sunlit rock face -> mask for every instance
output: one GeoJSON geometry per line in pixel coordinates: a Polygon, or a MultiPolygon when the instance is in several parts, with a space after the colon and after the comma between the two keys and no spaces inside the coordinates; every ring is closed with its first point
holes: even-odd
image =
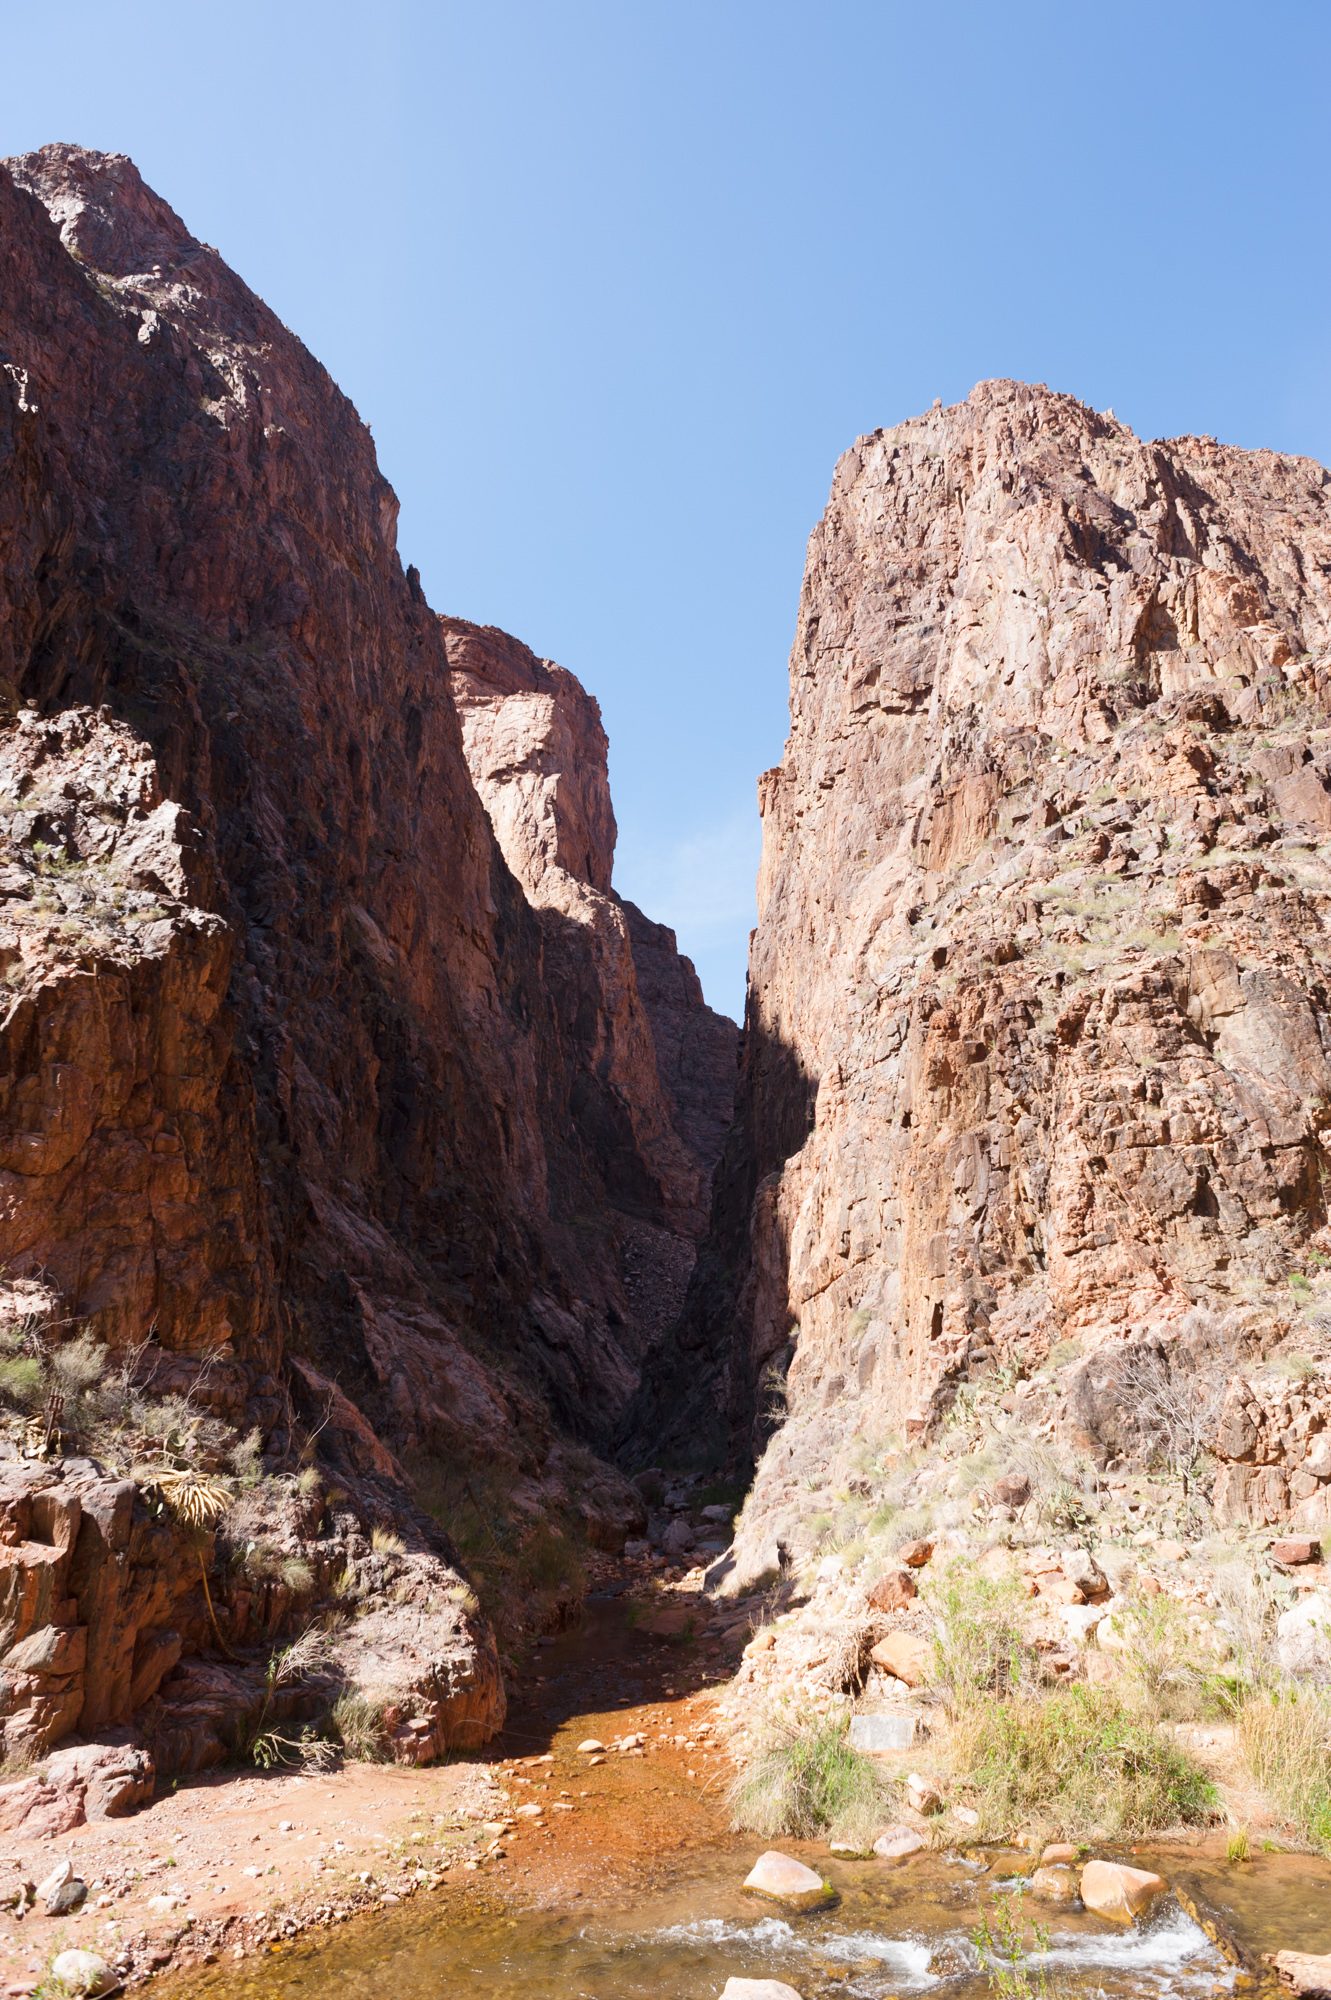
{"type": "MultiPolygon", "coordinates": [[[[396,504],[357,413],[305,348],[121,158],[59,145],[0,167],[0,231],[8,274],[0,296],[0,963],[8,991],[0,1027],[0,1257],[11,1280],[40,1282],[45,1323],[83,1326],[122,1353],[147,1342],[182,1383],[206,1360],[209,1409],[288,1452],[310,1433],[369,1520],[411,1515],[403,1657],[448,1660],[449,1703],[422,1718],[422,1741],[477,1740],[503,1711],[493,1647],[465,1592],[447,1598],[447,1536],[406,1498],[412,1483],[448,1527],[455,1482],[476,1464],[519,1527],[567,1501],[612,1539],[638,1506],[616,1474],[583,1470],[577,1494],[558,1432],[609,1439],[690,1270],[720,1124],[700,1143],[673,1077],[682,1006],[733,1086],[733,1029],[708,1013],[678,958],[657,1064],[653,995],[671,979],[636,980],[629,915],[609,887],[613,826],[596,708],[575,683],[500,636],[441,626],[395,549],[396,504]],[[451,683],[472,684],[476,650],[558,684],[539,783],[506,787],[481,758],[474,783],[451,683]]],[[[201,1609],[170,1606],[186,1650],[204,1639],[201,1609]]],[[[124,1633],[138,1630],[134,1577],[124,1581],[124,1633]]],[[[386,1659],[398,1640],[384,1628],[370,1650],[386,1659]]]]}
{"type": "MultiPolygon", "coordinates": [[[[695,1360],[720,1353],[719,1398],[741,1425],[779,1382],[782,1420],[748,1514],[756,1539],[794,1513],[799,1479],[854,1434],[925,1436],[966,1376],[1005,1360],[1033,1366],[1066,1341],[1070,1384],[1081,1353],[1168,1336],[1195,1307],[1224,1316],[1249,1353],[1290,1327],[1290,1276],[1324,1240],[1331,1031],[1325,964],[1331,873],[1331,483],[1314,462],[1191,439],[1146,444],[1114,419],[1044,389],[996,381],[959,404],[860,440],[839,463],[826,513],[811,538],[790,673],[791,728],[782,763],[760,781],[764,841],[739,1118],[705,1269],[711,1291],[685,1331],[695,1360]]],[[[1089,1419],[1112,1424],[1112,1373],[1089,1419]]],[[[1086,1396],[1070,1399],[1068,1422],[1085,1423],[1086,1396]]]]}

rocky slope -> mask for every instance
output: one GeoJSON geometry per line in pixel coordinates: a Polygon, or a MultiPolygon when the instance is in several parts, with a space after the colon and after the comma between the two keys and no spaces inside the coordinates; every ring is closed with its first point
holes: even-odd
{"type": "Polygon", "coordinates": [[[740,1433],[759,1409],[758,1443],[778,1419],[740,1535],[738,1571],[761,1569],[779,1541],[808,1544],[806,1485],[867,1441],[927,1440],[969,1378],[1056,1361],[1060,1429],[1103,1463],[1141,1444],[1140,1357],[1177,1387],[1217,1368],[1231,1387],[1220,1501],[1231,1516],[1327,1518],[1327,1372],[1321,1270],[1331,1252],[1325,1197],[1331,1112],[1331,1001],[1324,972],[1331,897],[1331,478],[1312,462],[1190,438],[1145,444],[1114,419],[1046,390],[1002,382],[855,445],[838,466],[827,511],[811,540],[791,669],[791,729],[782,764],[760,781],[764,842],[739,1117],[673,1380],[680,1387],[720,1355],[712,1393],[740,1433]]]}
{"type": "Polygon", "coordinates": [[[651,1004],[636,986],[630,920],[609,889],[613,825],[593,707],[574,682],[499,636],[441,627],[395,552],[395,503],[354,410],[300,343],[120,158],[58,146],[0,167],[0,221],[9,278],[0,301],[0,699],[0,944],[7,995],[0,1025],[0,1260],[13,1287],[3,1316],[4,1386],[12,1409],[38,1395],[24,1461],[1,1464],[4,1740],[35,1753],[69,1731],[151,1714],[158,1758],[179,1766],[222,1756],[259,1712],[267,1651],[335,1587],[349,1618],[334,1679],[376,1703],[404,1757],[483,1737],[503,1716],[496,1652],[448,1534],[505,1532],[504,1561],[521,1593],[524,1549],[558,1522],[612,1542],[640,1512],[624,1482],[564,1437],[605,1441],[633,1390],[640,1358],[691,1264],[718,1122],[700,1132],[686,1082],[676,1080],[679,1010],[688,1011],[722,1078],[734,1044],[660,938],[647,949],[667,1053],[658,1067],[651,1004]],[[508,787],[480,754],[473,784],[449,677],[463,690],[471,747],[486,733],[466,690],[506,661],[558,686],[552,721],[504,706],[505,756],[544,769],[544,785],[508,787]],[[199,1553],[170,1472],[221,1480],[234,1504],[199,1553]],[[90,1344],[117,1369],[119,1419],[76,1355],[90,1344]],[[109,1431],[140,1468],[79,1459],[109,1431]],[[195,1656],[222,1648],[240,1667],[203,1671],[195,1656]],[[87,1662],[108,1647],[116,1663],[93,1687],[87,1662]]]}

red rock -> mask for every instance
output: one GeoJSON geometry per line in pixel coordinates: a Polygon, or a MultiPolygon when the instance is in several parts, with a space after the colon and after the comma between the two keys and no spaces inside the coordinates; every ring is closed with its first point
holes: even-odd
{"type": "Polygon", "coordinates": [[[895,1677],[911,1687],[923,1686],[931,1676],[934,1659],[934,1651],[931,1641],[913,1633],[898,1631],[889,1633],[875,1643],[870,1652],[871,1661],[886,1673],[895,1677]]]}
{"type": "Polygon", "coordinates": [[[898,1551],[898,1560],[909,1569],[917,1569],[926,1566],[933,1555],[934,1545],[932,1541],[920,1539],[908,1543],[898,1551]]]}
{"type": "Polygon", "coordinates": [[[918,1588],[909,1570],[905,1569],[882,1576],[868,1592],[868,1601],[873,1608],[886,1613],[902,1609],[918,1596],[918,1588]]]}
{"type": "Polygon", "coordinates": [[[1314,1537],[1287,1537],[1276,1540],[1271,1546],[1271,1555],[1276,1562],[1289,1566],[1299,1566],[1320,1562],[1322,1558],[1321,1539],[1314,1537]]]}

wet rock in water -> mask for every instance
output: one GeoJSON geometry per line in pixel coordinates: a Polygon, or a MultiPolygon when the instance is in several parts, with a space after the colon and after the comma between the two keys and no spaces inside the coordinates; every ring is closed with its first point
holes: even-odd
{"type": "Polygon", "coordinates": [[[870,1657],[873,1663],[911,1688],[922,1686],[928,1680],[933,1660],[933,1648],[931,1640],[912,1633],[899,1631],[889,1633],[872,1647],[870,1657]]]}
{"type": "Polygon", "coordinates": [[[888,1714],[858,1714],[851,1718],[848,1741],[851,1748],[861,1754],[871,1756],[891,1754],[911,1747],[917,1738],[918,1719],[915,1713],[904,1710],[888,1714]]]}
{"type": "Polygon", "coordinates": [[[1081,1900],[1089,1911],[1118,1922],[1131,1923],[1167,1890],[1167,1884],[1159,1875],[1115,1862],[1092,1860],[1082,1868],[1079,1888],[1081,1900]]]}
{"type": "Polygon", "coordinates": [[[769,1979],[752,1979],[732,1977],[728,1979],[721,1996],[721,2000],[802,2000],[796,1990],[783,1982],[769,1979]]]}
{"type": "Polygon", "coordinates": [[[1299,1996],[1299,2000],[1331,2000],[1331,1955],[1316,1955],[1284,1950],[1269,1956],[1267,1962],[1274,1967],[1283,1989],[1299,1996]]]}
{"type": "Polygon", "coordinates": [[[1030,1877],[1030,1894],[1039,1900],[1056,1907],[1069,1908],[1077,1905],[1080,1900],[1076,1872],[1068,1864],[1040,1865],[1030,1877]]]}
{"type": "Polygon", "coordinates": [[[924,1539],[917,1539],[903,1546],[898,1552],[898,1560],[909,1569],[916,1569],[925,1566],[931,1559],[934,1549],[933,1541],[924,1539]]]}
{"type": "Polygon", "coordinates": [[[868,1596],[871,1607],[882,1612],[901,1610],[918,1597],[918,1587],[909,1569],[903,1569],[880,1578],[869,1591],[868,1596]]]}
{"type": "Polygon", "coordinates": [[[1047,1843],[1040,1856],[1040,1867],[1047,1867],[1075,1864],[1078,1856],[1078,1850],[1074,1844],[1066,1842],[1047,1843]]]}
{"type": "Polygon", "coordinates": [[[803,1863],[776,1850],[769,1850],[760,1856],[743,1883],[744,1888],[796,1910],[811,1909],[824,1906],[835,1900],[835,1892],[818,1874],[803,1863]]]}
{"type": "Polygon", "coordinates": [[[71,1949],[59,1953],[52,1962],[51,1973],[57,1989],[71,1995],[91,1997],[108,1994],[120,1984],[113,1968],[96,1952],[80,1949],[71,1949]]]}
{"type": "Polygon", "coordinates": [[[923,1850],[926,1844],[922,1836],[913,1828],[903,1825],[895,1825],[885,1830],[873,1843],[873,1852],[878,1858],[891,1862],[899,1862],[923,1850]]]}

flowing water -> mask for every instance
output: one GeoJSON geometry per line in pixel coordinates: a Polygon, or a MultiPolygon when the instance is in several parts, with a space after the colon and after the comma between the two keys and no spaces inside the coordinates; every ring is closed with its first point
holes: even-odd
{"type": "MultiPolygon", "coordinates": [[[[376,1914],[264,1958],[194,1976],[175,1990],[196,2000],[488,2000],[715,2000],[729,1976],[782,1979],[807,2000],[885,2000],[929,1993],[943,2000],[979,2000],[993,1991],[972,1939],[980,1918],[1022,1891],[1029,1856],[993,1852],[920,1856],[901,1866],[832,1860],[818,1846],[782,1842],[829,1877],[840,1900],[822,1913],[785,1918],[744,1893],[740,1885],[761,1843],[728,1833],[716,1802],[688,1797],[650,1758],[633,1765],[613,1758],[619,1790],[607,1797],[600,1815],[579,1815],[579,1839],[521,1884],[488,1882],[376,1914]]],[[[1331,1952],[1331,1865],[1304,1857],[1260,1853],[1239,1868],[1201,1850],[1158,1850],[1131,1858],[1159,1869],[1178,1889],[1140,1928],[1125,1930],[1084,1914],[1044,1913],[1048,1945],[1027,1967],[1036,1994],[1041,1976],[1057,2000],[1195,1999],[1249,1989],[1260,1953],[1282,1947],[1331,1952]]],[[[658,1716],[681,1676],[681,1661],[634,1638],[614,1607],[594,1609],[587,1627],[545,1657],[546,1677],[514,1719],[515,1739],[522,1750],[537,1742],[566,1750],[582,1735],[635,1726],[638,1704],[649,1698],[658,1716]]]]}

